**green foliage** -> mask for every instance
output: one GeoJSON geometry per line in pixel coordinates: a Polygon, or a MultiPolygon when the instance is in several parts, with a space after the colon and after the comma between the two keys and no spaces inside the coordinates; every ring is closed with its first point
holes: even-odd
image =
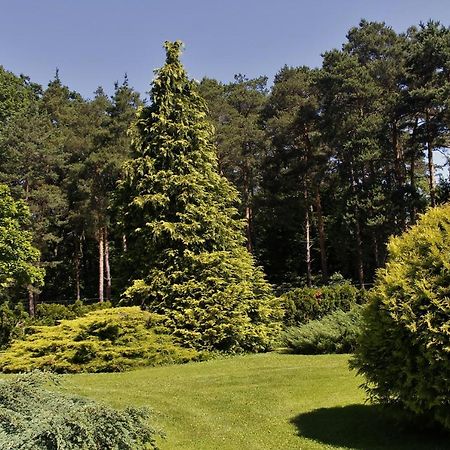
{"type": "Polygon", "coordinates": [[[419,222],[403,235],[391,239],[388,247],[389,256],[386,268],[378,272],[376,284],[370,295],[370,301],[365,316],[364,330],[352,366],[366,377],[365,387],[370,399],[384,403],[397,403],[415,414],[428,416],[450,429],[450,315],[450,205],[430,210],[420,218],[419,222]]]}
{"type": "Polygon", "coordinates": [[[40,325],[56,325],[60,320],[67,319],[72,319],[83,316],[89,312],[111,307],[110,302],[96,303],[90,305],[84,304],[80,300],[71,305],[53,304],[48,304],[42,303],[37,305],[35,317],[31,317],[25,310],[21,303],[13,306],[10,302],[5,302],[0,305],[0,348],[8,346],[13,339],[22,339],[28,332],[30,327],[40,325]]]}
{"type": "Polygon", "coordinates": [[[30,103],[34,100],[39,90],[37,85],[30,83],[30,79],[22,75],[21,76],[17,76],[0,66],[0,129],[20,111],[27,108],[30,103]]]}
{"type": "Polygon", "coordinates": [[[163,317],[141,310],[137,307],[124,307],[93,311],[82,317],[71,320],[62,320],[60,324],[55,326],[32,326],[27,328],[27,335],[21,340],[15,341],[4,353],[0,354],[0,369],[4,372],[18,372],[39,369],[51,370],[60,373],[120,371],[147,365],[156,365],[170,363],[180,363],[200,359],[205,356],[194,350],[182,348],[175,344],[173,338],[167,334],[167,329],[163,327],[163,317]]]}
{"type": "Polygon", "coordinates": [[[0,348],[3,348],[10,344],[11,340],[20,336],[23,335],[23,327],[29,322],[30,318],[28,314],[24,309],[23,305],[19,303],[19,304],[13,306],[10,302],[5,302],[0,305],[0,348]]]}
{"type": "Polygon", "coordinates": [[[281,295],[280,299],[285,312],[284,317],[284,324],[288,326],[296,326],[304,324],[312,320],[320,319],[337,310],[349,311],[353,305],[364,303],[365,299],[365,291],[357,288],[348,281],[343,281],[320,287],[303,287],[293,289],[281,295]]]}
{"type": "Polygon", "coordinates": [[[78,317],[81,317],[92,311],[95,311],[110,308],[112,303],[108,302],[98,302],[91,304],[85,304],[81,301],[77,301],[73,304],[66,305],[54,303],[41,303],[37,305],[35,317],[33,321],[33,325],[55,325],[60,321],[66,319],[74,319],[78,317]]]}
{"type": "Polygon", "coordinates": [[[33,247],[31,233],[24,229],[29,220],[29,210],[23,201],[15,201],[10,194],[8,187],[4,185],[0,185],[0,296],[4,296],[7,289],[16,286],[34,285],[39,286],[43,284],[44,270],[36,266],[39,260],[39,251],[33,247]]]}
{"type": "Polygon", "coordinates": [[[304,354],[350,353],[354,351],[356,347],[358,337],[361,331],[362,319],[362,306],[358,305],[347,311],[338,310],[320,319],[311,321],[299,327],[292,327],[287,329],[282,336],[282,340],[286,346],[292,349],[295,353],[304,354]]]}
{"type": "Polygon", "coordinates": [[[213,142],[213,130],[206,117],[206,105],[197,92],[195,83],[189,81],[179,58],[181,42],[166,42],[167,58],[165,66],[158,71],[152,90],[152,105],[141,109],[131,132],[133,138],[134,158],[125,164],[120,190],[124,231],[128,233],[128,256],[134,272],[130,275],[134,283],[124,292],[123,301],[128,304],[145,304],[151,311],[164,315],[165,323],[186,346],[209,350],[240,351],[262,351],[269,348],[278,329],[278,311],[269,285],[265,280],[262,270],[256,266],[252,257],[244,247],[243,224],[237,217],[238,193],[227,180],[218,173],[217,157],[213,142]]]}
{"type": "Polygon", "coordinates": [[[0,381],[1,414],[0,425],[0,447],[4,450],[30,449],[37,450],[98,450],[142,450],[156,448],[155,438],[158,434],[148,423],[149,413],[147,409],[128,408],[120,411],[84,398],[60,393],[48,389],[49,379],[41,374],[35,373],[0,381]]]}

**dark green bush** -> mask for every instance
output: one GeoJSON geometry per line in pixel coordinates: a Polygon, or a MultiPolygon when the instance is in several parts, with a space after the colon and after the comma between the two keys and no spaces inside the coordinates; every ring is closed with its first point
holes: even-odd
{"type": "Polygon", "coordinates": [[[8,346],[12,339],[19,337],[23,334],[23,326],[29,322],[29,316],[21,304],[13,306],[9,302],[5,302],[0,305],[0,348],[4,348],[8,346]]]}
{"type": "Polygon", "coordinates": [[[149,425],[149,410],[131,408],[121,411],[115,410],[107,406],[80,397],[63,394],[47,388],[48,378],[40,374],[30,374],[11,379],[0,381],[0,449],[5,450],[31,449],[36,450],[135,450],[156,449],[155,437],[159,434],[149,425]]]}
{"type": "Polygon", "coordinates": [[[365,299],[365,291],[359,289],[346,280],[342,280],[322,287],[303,287],[293,289],[281,295],[280,299],[285,312],[283,321],[286,326],[298,326],[306,323],[312,320],[318,320],[337,310],[349,311],[353,305],[364,303],[365,299]]]}
{"type": "Polygon", "coordinates": [[[366,379],[365,387],[370,399],[386,404],[394,403],[417,415],[429,417],[450,430],[450,204],[429,211],[408,231],[399,237],[392,238],[388,246],[388,261],[386,267],[378,272],[375,286],[370,295],[370,301],[365,314],[363,332],[352,364],[366,379]]]}
{"type": "Polygon", "coordinates": [[[328,315],[321,319],[311,321],[299,327],[290,327],[283,333],[282,338],[284,345],[292,349],[295,353],[304,354],[348,353],[354,352],[356,346],[357,340],[361,330],[362,316],[362,306],[356,305],[349,311],[338,310],[328,315]]]}
{"type": "Polygon", "coordinates": [[[172,363],[181,363],[204,358],[207,354],[178,346],[172,335],[168,335],[162,325],[164,317],[144,311],[137,307],[120,307],[91,312],[82,317],[70,320],[62,320],[59,325],[47,326],[31,326],[23,339],[14,341],[10,347],[0,355],[0,370],[4,372],[24,372],[36,369],[49,370],[60,373],[120,371],[142,366],[172,363]]]}

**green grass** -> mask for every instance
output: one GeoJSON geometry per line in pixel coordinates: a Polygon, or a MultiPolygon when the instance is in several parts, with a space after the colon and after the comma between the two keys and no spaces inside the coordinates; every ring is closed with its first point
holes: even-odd
{"type": "Polygon", "coordinates": [[[257,450],[274,449],[330,449],[341,448],[366,450],[383,449],[420,450],[449,449],[449,437],[433,437],[408,430],[401,431],[395,424],[382,417],[376,407],[363,404],[364,396],[358,386],[361,381],[347,367],[348,355],[305,356],[272,354],[243,356],[183,365],[147,368],[124,373],[108,374],[81,374],[65,376],[63,385],[67,390],[106,402],[116,407],[148,405],[154,410],[154,422],[166,432],[168,438],[160,441],[161,450],[178,449],[194,450],[231,449],[257,450]]]}

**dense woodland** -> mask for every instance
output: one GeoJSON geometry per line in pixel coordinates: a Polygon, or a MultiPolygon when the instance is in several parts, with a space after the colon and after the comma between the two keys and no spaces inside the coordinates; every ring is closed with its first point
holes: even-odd
{"type": "MultiPolygon", "coordinates": [[[[198,90],[207,102],[215,134],[220,171],[239,191],[241,199],[239,210],[246,229],[246,245],[273,284],[279,286],[323,283],[336,271],[362,285],[371,283],[377,268],[385,263],[387,237],[401,232],[415,222],[421,211],[447,200],[449,192],[446,167],[450,120],[450,29],[434,21],[419,25],[399,34],[383,23],[362,21],[359,26],[351,29],[341,49],[334,49],[324,53],[322,68],[282,67],[271,84],[266,77],[250,79],[238,74],[230,84],[207,78],[198,83],[198,90]]],[[[45,89],[23,75],[18,76],[0,67],[0,183],[8,184],[15,199],[23,199],[30,207],[32,220],[29,225],[46,274],[43,286],[21,287],[7,293],[15,299],[68,302],[77,299],[117,300],[130,284],[129,238],[132,232],[121,219],[116,184],[123,177],[122,166],[131,156],[131,136],[127,133],[140,107],[149,103],[129,85],[127,78],[116,84],[110,97],[99,87],[92,98],[85,98],[64,84],[57,73],[45,89]]]]}

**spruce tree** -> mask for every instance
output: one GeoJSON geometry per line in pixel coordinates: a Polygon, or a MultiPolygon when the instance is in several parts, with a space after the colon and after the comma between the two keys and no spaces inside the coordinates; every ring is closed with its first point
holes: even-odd
{"type": "Polygon", "coordinates": [[[152,311],[166,315],[166,324],[185,345],[206,349],[215,349],[229,351],[260,351],[268,348],[277,329],[278,313],[270,287],[245,246],[244,222],[237,217],[238,192],[218,171],[217,157],[213,141],[213,130],[207,119],[207,109],[204,101],[197,92],[196,83],[189,80],[179,58],[182,44],[178,41],[165,43],[167,55],[166,64],[157,71],[151,92],[151,105],[140,109],[130,132],[133,140],[133,159],[125,163],[119,191],[122,207],[122,224],[127,232],[128,254],[133,271],[131,285],[124,293],[124,302],[144,305],[152,311]]]}

